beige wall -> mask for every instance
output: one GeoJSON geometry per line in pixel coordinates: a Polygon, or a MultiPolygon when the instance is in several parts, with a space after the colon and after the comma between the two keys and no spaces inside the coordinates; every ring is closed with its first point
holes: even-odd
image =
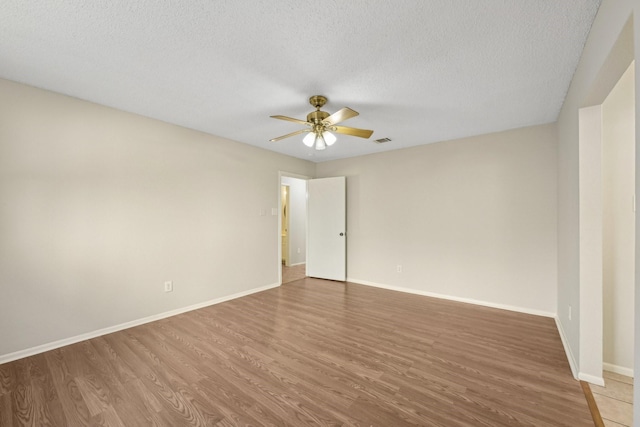
{"type": "Polygon", "coordinates": [[[278,206],[279,170],[313,176],[315,164],[186,129],[0,79],[0,356],[157,314],[278,283],[277,218],[270,211],[278,206]],[[163,281],[173,280],[175,292],[163,293],[163,281]]]}
{"type": "Polygon", "coordinates": [[[365,283],[380,284],[415,291],[483,302],[552,315],[556,313],[556,149],[555,125],[545,125],[342,160],[320,163],[317,167],[317,177],[345,175],[347,180],[348,279],[365,283]],[[397,272],[397,265],[402,265],[402,273],[397,272]]]}
{"type": "Polygon", "coordinates": [[[635,144],[634,67],[632,63],[602,105],[602,155],[603,177],[603,269],[604,325],[603,332],[604,344],[603,349],[605,368],[624,374],[633,376],[633,338],[635,253],[635,213],[633,209],[633,197],[635,193],[635,144]]]}
{"type": "Polygon", "coordinates": [[[0,80],[0,197],[3,202],[0,212],[0,280],[3,290],[0,307],[0,357],[51,342],[63,340],[277,283],[278,217],[269,215],[277,204],[279,171],[306,176],[346,174],[349,178],[349,276],[354,279],[548,314],[555,313],[555,135],[552,124],[318,165],[90,103],[6,81],[0,80]],[[175,292],[163,293],[163,281],[173,280],[175,292]],[[404,265],[402,274],[395,272],[398,264],[404,265]]]}

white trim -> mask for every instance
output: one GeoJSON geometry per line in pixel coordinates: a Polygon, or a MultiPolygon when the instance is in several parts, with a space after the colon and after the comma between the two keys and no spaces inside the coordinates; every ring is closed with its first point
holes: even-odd
{"type": "Polygon", "coordinates": [[[301,265],[306,264],[306,261],[297,263],[290,264],[289,268],[290,267],[301,265]]]}
{"type": "Polygon", "coordinates": [[[369,282],[365,280],[354,279],[349,277],[346,281],[352,283],[406,293],[461,302],[504,310],[514,311],[519,313],[532,314],[537,316],[550,317],[555,320],[562,345],[571,369],[571,373],[575,379],[580,379],[598,385],[604,385],[604,379],[584,374],[578,374],[578,365],[569,346],[567,339],[557,314],[539,310],[534,310],[527,308],[511,306],[511,305],[498,304],[467,298],[462,298],[414,289],[397,286],[384,285],[379,283],[369,282]]]}
{"type": "Polygon", "coordinates": [[[554,313],[538,310],[514,306],[494,303],[479,300],[457,297],[409,288],[387,285],[351,278],[347,278],[347,282],[348,282],[385,289],[390,290],[413,294],[460,302],[500,309],[528,314],[536,315],[546,317],[555,318],[556,314],[554,313]]]}
{"type": "Polygon", "coordinates": [[[577,368],[578,366],[572,352],[567,339],[561,323],[558,316],[554,316],[554,317],[557,328],[565,351],[571,370],[572,374],[575,379],[578,379],[578,372],[577,368]]]}
{"type": "Polygon", "coordinates": [[[634,370],[632,369],[604,362],[603,365],[603,369],[611,372],[630,377],[634,378],[634,370]]]}
{"type": "Polygon", "coordinates": [[[604,379],[601,377],[597,377],[589,374],[581,373],[578,375],[578,379],[584,381],[600,386],[605,386],[604,379]]]}
{"type": "MultiPolygon", "coordinates": [[[[501,309],[528,314],[554,318],[571,370],[572,374],[575,379],[579,378],[577,367],[578,366],[569,346],[557,314],[543,311],[507,305],[493,303],[472,299],[456,297],[408,288],[387,285],[351,278],[347,278],[348,282],[390,290],[448,300],[501,309]]],[[[579,375],[585,378],[580,378],[593,384],[604,385],[603,379],[590,376],[583,374],[579,375]]]]}
{"type": "Polygon", "coordinates": [[[278,284],[271,284],[211,300],[185,307],[146,317],[105,328],[56,341],[11,353],[0,355],[0,365],[9,362],[66,346],[97,337],[159,320],[180,314],[224,302],[267,290],[281,286],[278,284]]]}
{"type": "Polygon", "coordinates": [[[281,177],[288,177],[302,180],[306,180],[313,179],[311,176],[303,175],[300,174],[283,171],[279,171],[280,178],[281,177]]]}

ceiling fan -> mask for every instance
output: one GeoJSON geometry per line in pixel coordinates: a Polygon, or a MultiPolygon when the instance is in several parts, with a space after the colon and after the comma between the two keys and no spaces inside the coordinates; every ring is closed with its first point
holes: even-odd
{"type": "Polygon", "coordinates": [[[272,142],[278,141],[293,136],[308,133],[303,139],[303,143],[309,147],[315,147],[316,150],[323,150],[335,143],[336,139],[332,132],[364,138],[369,138],[374,131],[342,126],[337,126],[337,124],[359,115],[359,113],[347,107],[343,108],[332,114],[319,110],[327,103],[327,98],[320,95],[316,95],[309,98],[309,103],[317,110],[308,114],[306,121],[285,116],[279,115],[269,116],[277,119],[289,121],[307,126],[307,128],[278,137],[269,140],[272,142]]]}

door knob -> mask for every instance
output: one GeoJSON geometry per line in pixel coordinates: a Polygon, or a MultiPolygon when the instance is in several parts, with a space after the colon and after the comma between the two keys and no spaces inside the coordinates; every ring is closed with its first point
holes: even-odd
{"type": "Polygon", "coordinates": [[[344,233],[342,232],[338,234],[340,235],[338,236],[344,236],[344,233]]]}

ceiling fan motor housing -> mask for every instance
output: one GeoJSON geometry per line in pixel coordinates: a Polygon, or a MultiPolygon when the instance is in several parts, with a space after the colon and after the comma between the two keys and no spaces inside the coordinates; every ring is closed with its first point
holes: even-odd
{"type": "Polygon", "coordinates": [[[323,120],[327,118],[330,114],[326,112],[320,110],[320,108],[324,106],[327,102],[327,98],[321,95],[314,95],[309,98],[309,102],[312,106],[316,108],[316,111],[312,112],[307,115],[307,122],[312,123],[319,124],[323,120]]]}
{"type": "Polygon", "coordinates": [[[307,120],[308,122],[317,124],[328,117],[329,117],[329,113],[322,111],[319,110],[312,112],[307,115],[307,120]]]}

